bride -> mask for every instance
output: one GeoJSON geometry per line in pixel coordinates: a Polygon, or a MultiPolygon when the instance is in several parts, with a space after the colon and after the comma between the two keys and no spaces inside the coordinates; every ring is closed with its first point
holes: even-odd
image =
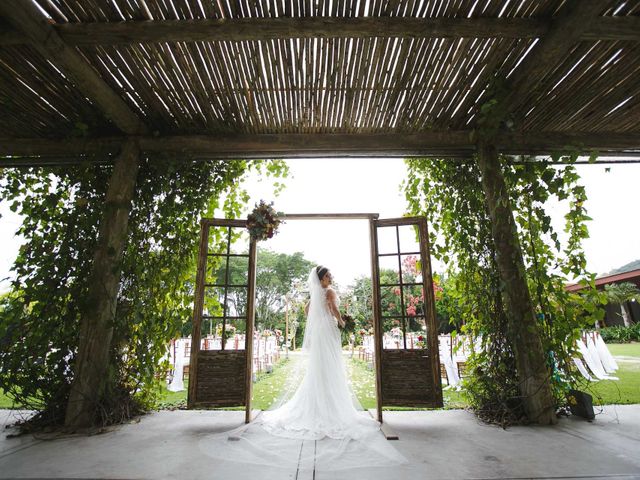
{"type": "Polygon", "coordinates": [[[199,445],[203,452],[218,459],[265,465],[282,468],[333,470],[368,467],[395,466],[406,462],[405,458],[390,445],[380,431],[380,424],[367,413],[356,409],[357,402],[348,384],[338,325],[345,326],[338,308],[338,296],[331,287],[332,275],[326,267],[320,266],[312,268],[308,279],[310,299],[305,308],[307,319],[302,349],[306,362],[303,380],[291,398],[278,408],[264,412],[253,422],[230,431],[205,437],[199,445]]]}
{"type": "Polygon", "coordinates": [[[338,296],[331,287],[332,279],[331,272],[325,267],[319,266],[312,269],[308,277],[310,295],[310,299],[305,308],[307,319],[302,351],[308,355],[308,366],[302,382],[292,398],[278,409],[266,412],[262,415],[261,424],[270,433],[283,436],[318,440],[327,437],[335,439],[358,438],[379,430],[380,424],[369,416],[361,415],[354,406],[350,389],[347,380],[341,345],[341,337],[338,325],[345,327],[338,308],[338,296]]]}

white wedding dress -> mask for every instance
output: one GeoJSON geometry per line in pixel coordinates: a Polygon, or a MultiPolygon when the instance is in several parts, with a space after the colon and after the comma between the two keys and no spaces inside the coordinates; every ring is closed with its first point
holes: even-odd
{"type": "Polygon", "coordinates": [[[242,463],[251,463],[283,468],[326,470],[365,467],[396,466],[406,462],[405,458],[387,442],[380,430],[380,424],[366,412],[356,410],[357,401],[348,384],[337,322],[330,312],[327,301],[327,289],[322,288],[314,267],[309,276],[310,302],[302,349],[304,358],[304,377],[292,397],[278,408],[264,412],[252,423],[223,434],[212,435],[202,440],[201,449],[210,456],[242,463]]]}

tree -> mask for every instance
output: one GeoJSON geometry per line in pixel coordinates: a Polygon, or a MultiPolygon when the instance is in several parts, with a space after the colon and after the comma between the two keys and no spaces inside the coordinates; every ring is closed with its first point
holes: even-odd
{"type": "Polygon", "coordinates": [[[624,324],[627,327],[631,326],[631,317],[627,303],[629,301],[640,301],[640,289],[635,285],[629,282],[628,282],[605,285],[604,289],[609,302],[614,303],[619,305],[624,324]]]}
{"type": "MultiPolygon", "coordinates": [[[[447,264],[447,276],[453,280],[447,285],[448,304],[442,303],[453,322],[464,324],[461,331],[482,339],[483,352],[471,357],[471,377],[467,383],[471,403],[481,418],[502,424],[521,421],[525,412],[524,401],[531,396],[525,383],[530,374],[523,366],[529,354],[526,348],[514,349],[522,341],[522,326],[513,321],[512,306],[526,304],[508,297],[506,283],[498,261],[506,250],[497,248],[495,232],[478,164],[473,160],[453,162],[435,159],[408,159],[409,175],[403,187],[411,214],[426,215],[431,225],[430,238],[433,256],[447,264]],[[507,300],[513,305],[507,309],[507,300]]],[[[513,165],[508,158],[500,158],[504,179],[503,193],[508,197],[506,203],[500,200],[501,206],[512,205],[513,211],[500,215],[515,220],[509,227],[518,238],[521,254],[513,250],[511,254],[524,258],[524,270],[517,274],[526,280],[524,286],[533,302],[531,316],[525,308],[520,313],[529,323],[526,330],[540,337],[546,365],[539,365],[540,354],[536,356],[538,383],[551,382],[557,405],[563,402],[565,392],[575,381],[570,367],[574,341],[582,328],[602,316],[601,298],[595,289],[594,276],[588,272],[580,242],[589,235],[585,223],[589,220],[584,207],[586,195],[570,158],[566,158],[568,166],[557,168],[536,159],[513,165]],[[553,195],[567,206],[566,223],[567,241],[561,244],[544,206],[553,195]],[[568,275],[579,278],[586,288],[579,295],[564,290],[568,275]],[[564,371],[564,377],[555,374],[556,368],[564,371]]]]}
{"type": "Polygon", "coordinates": [[[262,247],[258,252],[256,279],[256,324],[263,328],[272,329],[278,326],[282,327],[285,303],[283,298],[291,292],[297,282],[306,284],[310,269],[316,264],[304,258],[303,252],[296,252],[292,254],[278,253],[262,247]]]}
{"type": "MultiPolygon", "coordinates": [[[[0,326],[0,386],[22,407],[40,410],[31,424],[60,424],[64,419],[78,346],[78,328],[81,311],[92,306],[86,304],[89,277],[111,166],[83,165],[70,167],[42,167],[25,169],[4,169],[0,175],[0,199],[11,202],[11,209],[25,216],[18,233],[26,238],[13,267],[16,275],[12,285],[12,295],[2,299],[0,326]]],[[[157,376],[163,377],[161,362],[169,340],[178,335],[184,322],[191,319],[196,256],[199,236],[199,219],[221,208],[230,217],[240,216],[247,198],[241,182],[251,169],[258,168],[276,176],[286,176],[286,166],[280,162],[214,161],[190,162],[143,158],[131,208],[113,325],[113,337],[109,345],[108,370],[101,380],[99,401],[95,413],[98,425],[118,422],[153,405],[158,391],[157,376]]]]}

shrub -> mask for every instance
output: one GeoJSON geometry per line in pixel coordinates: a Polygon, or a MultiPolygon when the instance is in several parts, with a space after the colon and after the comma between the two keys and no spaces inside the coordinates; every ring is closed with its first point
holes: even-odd
{"type": "Polygon", "coordinates": [[[616,326],[603,328],[599,330],[602,337],[605,343],[626,343],[634,341],[640,341],[640,322],[628,327],[622,326],[616,326]]]}

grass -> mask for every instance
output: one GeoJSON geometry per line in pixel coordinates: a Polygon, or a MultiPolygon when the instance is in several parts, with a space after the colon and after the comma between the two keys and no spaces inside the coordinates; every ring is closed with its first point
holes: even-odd
{"type": "Polygon", "coordinates": [[[630,342],[632,343],[612,344],[606,344],[612,355],[617,356],[631,356],[640,358],[640,342],[630,342]]]}
{"type": "Polygon", "coordinates": [[[369,369],[367,362],[352,357],[351,361],[347,360],[347,373],[353,390],[360,403],[365,410],[368,409],[376,408],[376,395],[375,374],[373,369],[369,369]]]}
{"type": "MultiPolygon", "coordinates": [[[[613,356],[636,357],[637,361],[618,361],[620,369],[614,374],[620,379],[616,381],[606,380],[583,384],[580,388],[593,395],[595,405],[616,404],[640,404],[640,342],[622,344],[607,344],[613,356]]],[[[295,359],[289,360],[283,359],[275,367],[272,373],[260,373],[253,387],[253,408],[266,410],[277,400],[288,379],[295,371],[295,359]]],[[[363,408],[368,409],[376,407],[374,371],[369,368],[366,362],[354,358],[347,361],[348,373],[352,388],[363,408]]],[[[187,391],[171,392],[164,387],[160,393],[159,408],[174,408],[186,405],[187,391]]],[[[463,408],[467,406],[464,391],[446,390],[443,393],[445,409],[463,408]]],[[[0,388],[0,408],[6,409],[15,408],[12,400],[0,388]]]]}
{"type": "Polygon", "coordinates": [[[289,375],[294,373],[295,360],[281,359],[279,363],[276,365],[271,373],[263,373],[258,376],[257,381],[253,386],[252,404],[252,408],[264,410],[268,409],[279,397],[286,384],[289,375]]]}
{"type": "MultiPolygon", "coordinates": [[[[257,381],[253,384],[252,408],[264,410],[268,408],[278,397],[285,385],[286,381],[293,369],[294,362],[283,358],[274,368],[271,373],[260,372],[257,376],[257,381]]],[[[188,382],[185,380],[185,390],[177,392],[170,391],[163,387],[161,393],[159,403],[159,408],[173,408],[186,406],[188,382]]],[[[236,409],[242,409],[245,407],[239,407],[236,409]]],[[[233,410],[237,408],[229,408],[233,410]]]]}
{"type": "Polygon", "coordinates": [[[640,343],[615,344],[609,344],[607,345],[612,355],[616,356],[635,357],[635,362],[632,358],[625,361],[621,359],[617,361],[619,368],[613,375],[619,378],[619,381],[607,380],[603,380],[583,385],[582,389],[591,394],[594,398],[594,404],[598,405],[615,404],[633,404],[640,403],[640,343]]]}
{"type": "Polygon", "coordinates": [[[11,409],[15,407],[12,399],[7,395],[5,393],[1,388],[0,390],[0,409],[11,409]]]}
{"type": "MultiPolygon", "coordinates": [[[[637,357],[638,362],[622,361],[618,362],[620,368],[615,374],[620,380],[612,381],[607,380],[583,384],[579,387],[593,395],[595,405],[616,404],[631,404],[640,403],[640,343],[630,343],[628,344],[607,344],[613,356],[637,357]]],[[[270,374],[261,373],[253,387],[253,406],[257,409],[268,409],[279,396],[289,375],[294,371],[296,359],[288,360],[282,360],[270,374]]],[[[376,408],[375,385],[375,373],[364,361],[354,358],[347,361],[347,367],[352,389],[364,409],[376,408]]],[[[444,409],[465,408],[468,404],[464,391],[443,390],[444,409]]],[[[186,403],[186,392],[172,392],[164,391],[162,398],[162,406],[169,407],[186,403]]],[[[391,410],[408,410],[404,408],[387,407],[391,410]]]]}
{"type": "MultiPolygon", "coordinates": [[[[371,409],[377,407],[375,392],[375,374],[373,370],[368,367],[367,363],[359,359],[353,358],[347,364],[348,373],[351,380],[351,385],[360,403],[364,409],[371,409]]],[[[444,390],[443,395],[444,409],[466,408],[467,404],[464,393],[464,391],[444,390]]],[[[384,410],[427,410],[422,408],[385,407],[384,410]]]]}

